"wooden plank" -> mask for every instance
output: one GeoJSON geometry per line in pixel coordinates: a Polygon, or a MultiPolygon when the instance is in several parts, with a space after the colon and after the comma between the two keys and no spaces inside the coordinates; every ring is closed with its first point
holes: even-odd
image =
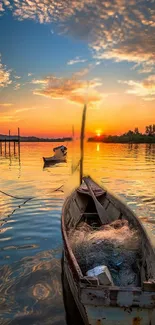
{"type": "Polygon", "coordinates": [[[83,179],[88,188],[92,198],[95,204],[96,209],[97,211],[102,224],[104,224],[109,223],[109,219],[105,209],[104,208],[100,202],[99,202],[94,193],[91,186],[91,181],[88,177],[84,177],[83,179]]]}
{"type": "Polygon", "coordinates": [[[134,307],[149,308],[155,308],[155,292],[148,292],[142,291],[137,288],[138,289],[132,288],[123,288],[125,289],[121,288],[109,287],[111,288],[105,287],[103,288],[99,286],[97,289],[97,287],[85,288],[81,289],[81,300],[83,304],[93,305],[100,306],[114,305],[122,307],[131,307],[136,306],[134,307]]]}
{"type": "Polygon", "coordinates": [[[71,216],[72,216],[72,226],[74,227],[77,223],[78,221],[79,223],[79,219],[81,216],[81,212],[78,206],[77,205],[75,200],[73,199],[71,203],[69,211],[71,216]]]}
{"type": "Polygon", "coordinates": [[[107,208],[106,211],[111,221],[114,221],[118,219],[120,215],[120,211],[112,204],[110,203],[107,208]]]}
{"type": "Polygon", "coordinates": [[[110,203],[110,202],[106,197],[102,199],[99,199],[100,202],[105,209],[107,209],[107,208],[110,203]]]}
{"type": "Polygon", "coordinates": [[[155,292],[155,281],[144,281],[143,284],[143,290],[149,292],[155,292]]]}

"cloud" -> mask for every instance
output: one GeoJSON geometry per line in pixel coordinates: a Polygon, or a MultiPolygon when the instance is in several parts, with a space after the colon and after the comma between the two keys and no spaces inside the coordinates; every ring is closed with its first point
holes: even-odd
{"type": "Polygon", "coordinates": [[[13,122],[17,122],[21,120],[19,118],[14,116],[15,115],[9,115],[7,116],[1,116],[0,118],[0,122],[2,123],[13,122]]]}
{"type": "Polygon", "coordinates": [[[32,107],[30,108],[25,108],[17,109],[16,108],[15,113],[21,113],[27,111],[33,110],[37,108],[32,107]]]}
{"type": "Polygon", "coordinates": [[[155,97],[146,97],[148,98],[142,98],[146,101],[155,101],[155,97]]]}
{"type": "Polygon", "coordinates": [[[79,75],[84,77],[84,73],[89,72],[85,70],[81,71],[81,75],[78,72],[72,75],[71,79],[60,78],[53,76],[48,76],[47,80],[46,78],[45,80],[46,82],[43,89],[36,89],[33,93],[37,95],[40,95],[54,99],[65,99],[71,102],[73,102],[77,104],[83,104],[85,101],[87,97],[88,99],[88,103],[92,106],[96,105],[100,103],[104,96],[100,92],[96,90],[96,87],[98,87],[102,85],[102,84],[99,79],[95,79],[87,81],[83,80],[79,80],[79,75]],[[48,79],[48,84],[47,82],[48,79]]]}
{"type": "Polygon", "coordinates": [[[21,77],[22,76],[17,76],[17,75],[13,77],[16,79],[20,79],[21,77]]]}
{"type": "MultiPolygon", "coordinates": [[[[88,42],[92,51],[94,58],[101,60],[111,59],[117,62],[125,61],[132,62],[138,62],[141,64],[149,63],[154,68],[155,56],[155,19],[154,0],[107,0],[103,1],[99,0],[57,0],[53,1],[49,0],[12,0],[12,11],[14,16],[19,20],[31,19],[42,23],[54,23],[55,29],[58,33],[71,35],[72,37],[82,39],[88,42]]],[[[7,0],[2,0],[3,7],[7,8],[7,0]]],[[[74,63],[74,60],[70,60],[71,64],[74,63]]]]}
{"type": "Polygon", "coordinates": [[[5,11],[3,7],[3,5],[4,4],[0,3],[0,12],[1,12],[5,11]]]}
{"type": "Polygon", "coordinates": [[[81,59],[81,58],[77,56],[76,58],[68,61],[67,64],[68,65],[73,65],[79,63],[83,63],[87,61],[86,59],[81,59]]]}
{"type": "Polygon", "coordinates": [[[14,87],[14,90],[19,90],[21,85],[20,83],[16,83],[14,87]]]}
{"type": "Polygon", "coordinates": [[[30,82],[33,84],[47,84],[48,83],[48,79],[36,80],[38,79],[34,79],[30,82]]]}
{"type": "Polygon", "coordinates": [[[28,73],[28,77],[32,76],[34,74],[32,73],[28,73]]]}
{"type": "Polygon", "coordinates": [[[0,103],[0,107],[10,107],[14,105],[11,103],[0,103]]]}
{"type": "Polygon", "coordinates": [[[120,80],[117,82],[128,85],[130,87],[127,91],[126,89],[126,93],[131,94],[142,97],[144,97],[142,98],[149,101],[154,100],[155,92],[155,75],[152,75],[147,78],[141,81],[133,81],[135,80],[123,81],[120,80]]]}
{"type": "Polygon", "coordinates": [[[13,82],[12,81],[10,78],[11,71],[9,70],[7,70],[6,66],[2,64],[1,59],[1,54],[0,57],[0,88],[6,87],[13,82]]]}

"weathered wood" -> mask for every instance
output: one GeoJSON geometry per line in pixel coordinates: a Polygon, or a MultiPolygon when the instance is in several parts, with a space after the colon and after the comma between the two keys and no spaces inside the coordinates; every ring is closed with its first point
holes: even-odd
{"type": "Polygon", "coordinates": [[[106,211],[109,217],[109,220],[114,221],[118,219],[120,215],[120,211],[111,203],[109,203],[107,207],[106,211]]]}
{"type": "Polygon", "coordinates": [[[83,179],[87,186],[94,202],[98,213],[100,219],[102,224],[110,223],[108,222],[110,221],[106,212],[104,208],[100,203],[95,196],[93,191],[91,187],[91,184],[88,178],[84,177],[83,179]]]}
{"type": "Polygon", "coordinates": [[[81,291],[81,300],[83,304],[95,305],[102,306],[114,306],[125,307],[139,307],[137,306],[148,308],[155,308],[155,305],[154,292],[143,292],[141,289],[135,288],[134,292],[132,287],[132,291],[127,288],[121,289],[123,288],[117,288],[111,287],[109,291],[108,285],[107,287],[101,287],[103,286],[95,288],[95,287],[86,288],[82,288],[81,291]]]}
{"type": "Polygon", "coordinates": [[[146,282],[148,281],[144,281],[142,287],[144,291],[153,292],[155,292],[155,281],[153,281],[149,280],[151,281],[146,282]]]}
{"type": "Polygon", "coordinates": [[[84,151],[84,137],[85,127],[86,113],[87,107],[85,104],[84,106],[82,118],[81,134],[80,139],[80,152],[81,150],[80,155],[81,155],[80,160],[80,184],[82,183],[83,171],[83,167],[84,151]]]}
{"type": "MultiPolygon", "coordinates": [[[[85,217],[87,221],[92,217],[99,221],[99,217],[98,213],[95,213],[92,197],[86,192],[81,193],[78,188],[66,200],[63,206],[61,223],[62,225],[62,232],[64,243],[64,247],[66,259],[66,273],[69,274],[69,284],[75,297],[76,303],[85,324],[96,325],[96,324],[113,325],[136,324],[155,325],[155,253],[150,240],[141,222],[133,212],[119,199],[107,191],[103,190],[103,194],[98,199],[106,212],[113,220],[120,219],[124,219],[128,220],[129,224],[139,230],[141,237],[141,242],[142,264],[140,271],[141,271],[141,287],[106,287],[98,284],[98,279],[94,277],[86,277],[82,272],[72,251],[68,237],[67,232],[72,225],[76,225],[78,218],[85,217]],[[104,317],[106,312],[106,322],[104,317]],[[115,316],[117,316],[117,323],[115,316]],[[92,206],[92,212],[90,211],[92,206]]],[[[98,186],[100,193],[102,189],[98,186]]],[[[94,186],[94,182],[92,180],[92,186],[94,186]]]]}

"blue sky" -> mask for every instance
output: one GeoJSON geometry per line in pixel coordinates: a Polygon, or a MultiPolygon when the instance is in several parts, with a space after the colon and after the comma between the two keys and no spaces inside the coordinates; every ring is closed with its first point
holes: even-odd
{"type": "Polygon", "coordinates": [[[67,134],[70,120],[71,124],[80,122],[81,109],[86,98],[86,92],[88,92],[87,100],[90,111],[88,118],[89,130],[91,134],[97,128],[104,132],[118,133],[137,126],[143,129],[146,124],[154,123],[155,114],[154,110],[155,94],[155,0],[107,0],[103,2],[99,0],[11,0],[0,0],[0,128],[4,133],[11,125],[14,129],[20,123],[24,134],[33,133],[48,136],[54,132],[67,134]],[[51,131],[49,120],[52,118],[56,127],[51,131]],[[38,129],[33,125],[37,115],[38,129]],[[62,126],[64,121],[62,117],[66,118],[66,127],[62,126]],[[43,116],[46,109],[48,120],[43,116]],[[115,118],[121,113],[120,120],[115,118]],[[135,112],[140,116],[135,119],[135,112]],[[100,123],[104,119],[104,126],[100,123]],[[77,122],[77,113],[79,117],[77,122]]]}

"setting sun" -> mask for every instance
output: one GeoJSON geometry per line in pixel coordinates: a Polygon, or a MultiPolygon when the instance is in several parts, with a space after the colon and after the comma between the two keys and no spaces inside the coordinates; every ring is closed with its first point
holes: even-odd
{"type": "Polygon", "coordinates": [[[101,135],[101,130],[96,130],[96,134],[99,138],[101,135]]]}

